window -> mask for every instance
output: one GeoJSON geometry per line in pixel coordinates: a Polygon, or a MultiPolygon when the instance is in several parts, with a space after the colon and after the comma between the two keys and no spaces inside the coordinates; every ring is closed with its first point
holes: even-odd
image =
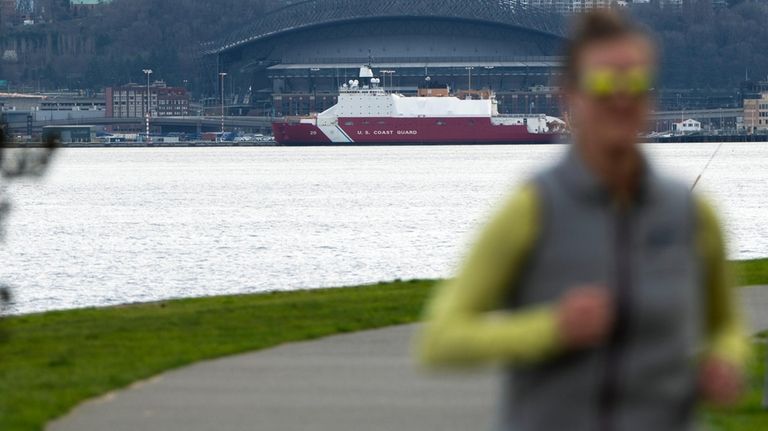
{"type": "Polygon", "coordinates": [[[347,121],[343,124],[346,126],[353,126],[354,124],[354,122],[352,121],[347,121]]]}
{"type": "Polygon", "coordinates": [[[439,126],[444,126],[447,124],[443,121],[438,121],[435,123],[439,126]]]}

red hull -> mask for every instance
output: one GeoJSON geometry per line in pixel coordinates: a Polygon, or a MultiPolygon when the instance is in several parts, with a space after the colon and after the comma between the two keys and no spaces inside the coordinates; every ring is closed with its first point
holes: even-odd
{"type": "Polygon", "coordinates": [[[332,139],[320,128],[311,124],[277,122],[272,125],[275,139],[280,145],[354,145],[417,144],[536,144],[552,142],[556,135],[551,133],[530,133],[525,125],[494,125],[489,118],[466,118],[462,117],[444,118],[381,118],[339,118],[337,126],[331,132],[340,139],[332,139]]]}

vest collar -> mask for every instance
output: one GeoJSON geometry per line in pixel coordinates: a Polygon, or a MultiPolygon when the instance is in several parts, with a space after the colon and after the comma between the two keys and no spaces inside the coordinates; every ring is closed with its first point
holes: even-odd
{"type": "MultiPolygon", "coordinates": [[[[576,149],[575,144],[570,144],[565,156],[556,168],[558,176],[568,190],[581,199],[600,204],[612,204],[615,199],[609,188],[601,181],[597,175],[590,170],[583,158],[576,149]]],[[[645,155],[641,153],[643,166],[637,194],[633,200],[632,204],[644,204],[651,200],[658,190],[658,180],[655,172],[645,155]]]]}

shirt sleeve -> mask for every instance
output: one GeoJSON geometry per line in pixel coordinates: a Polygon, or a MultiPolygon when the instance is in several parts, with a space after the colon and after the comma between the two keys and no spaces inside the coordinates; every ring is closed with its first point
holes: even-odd
{"type": "Polygon", "coordinates": [[[697,197],[697,243],[703,262],[704,287],[706,294],[706,314],[705,355],[719,358],[739,367],[743,367],[750,354],[750,348],[731,273],[726,260],[725,242],[717,215],[711,205],[704,199],[697,197]]]}
{"type": "Polygon", "coordinates": [[[415,349],[421,363],[429,366],[462,365],[499,362],[508,363],[522,363],[539,361],[556,353],[561,346],[554,305],[546,305],[514,310],[502,310],[503,302],[510,292],[525,260],[533,248],[539,229],[539,198],[533,185],[526,185],[515,194],[485,228],[456,277],[440,285],[426,308],[424,326],[416,338],[415,349]]]}

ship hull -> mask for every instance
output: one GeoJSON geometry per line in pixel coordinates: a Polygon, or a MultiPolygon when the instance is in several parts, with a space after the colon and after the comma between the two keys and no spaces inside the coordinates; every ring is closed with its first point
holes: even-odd
{"type": "Polygon", "coordinates": [[[434,117],[412,118],[367,117],[363,118],[340,118],[332,124],[318,125],[303,123],[277,122],[272,125],[276,142],[281,145],[292,146],[314,146],[333,145],[340,146],[363,145],[463,145],[474,144],[478,145],[541,144],[552,143],[558,135],[551,133],[531,133],[527,126],[496,124],[488,117],[434,117]]]}

